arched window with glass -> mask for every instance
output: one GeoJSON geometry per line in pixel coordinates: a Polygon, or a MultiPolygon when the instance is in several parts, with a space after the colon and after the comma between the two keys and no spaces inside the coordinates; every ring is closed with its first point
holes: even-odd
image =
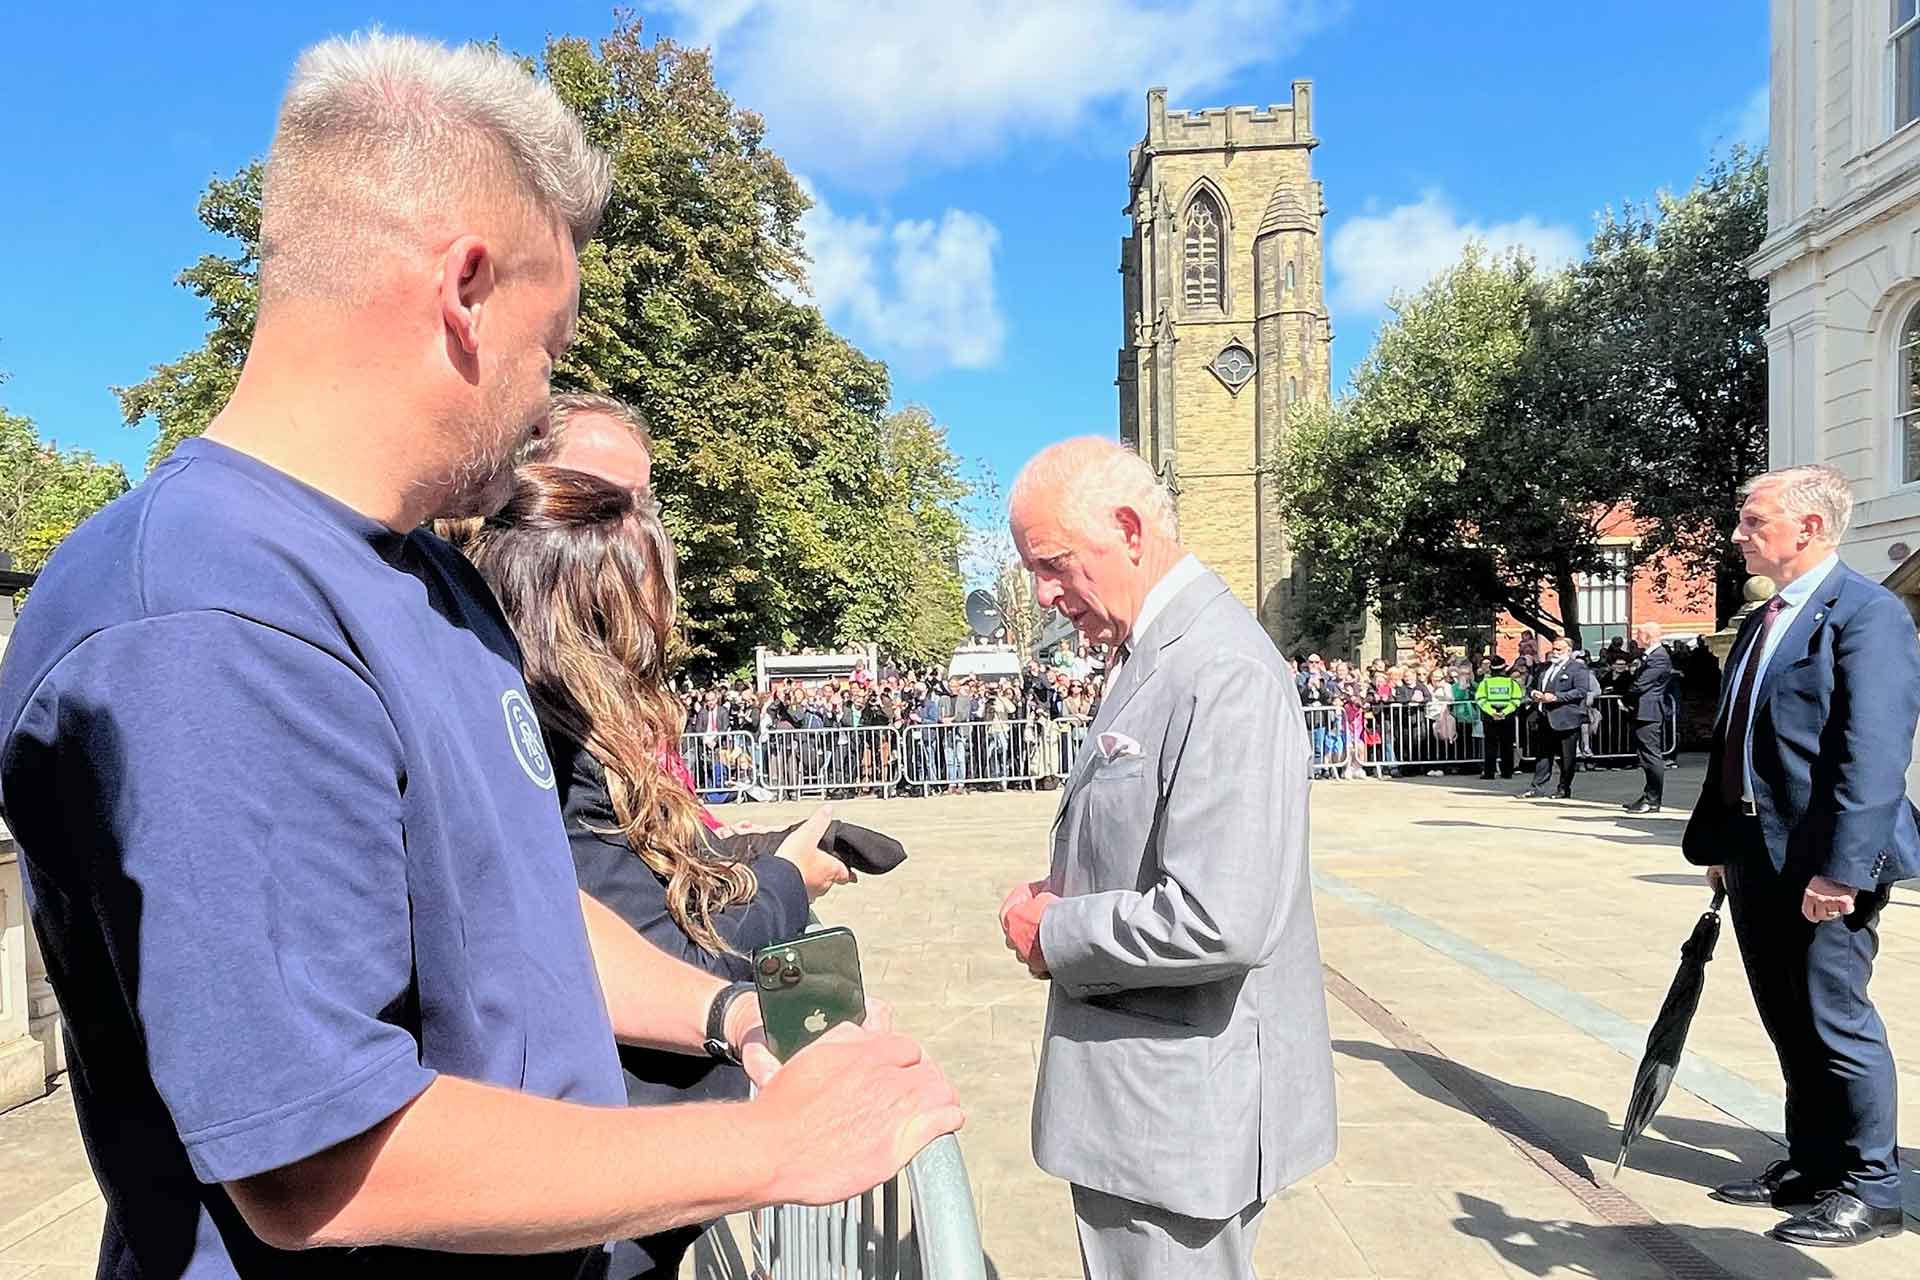
{"type": "Polygon", "coordinates": [[[1189,308],[1222,306],[1222,212],[1210,192],[1203,190],[1194,195],[1187,208],[1184,227],[1184,301],[1189,308]]]}
{"type": "Polygon", "coordinates": [[[1285,292],[1292,293],[1296,287],[1296,275],[1295,264],[1293,260],[1288,260],[1285,269],[1285,292]]]}
{"type": "Polygon", "coordinates": [[[1920,483],[1920,303],[1910,308],[1898,337],[1894,434],[1895,471],[1901,484],[1920,483]]]}

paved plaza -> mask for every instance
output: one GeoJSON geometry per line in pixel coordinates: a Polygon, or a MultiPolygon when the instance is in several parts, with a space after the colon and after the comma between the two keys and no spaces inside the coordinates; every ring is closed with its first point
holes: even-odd
{"type": "MultiPolygon", "coordinates": [[[[1617,807],[1639,789],[1637,771],[1583,774],[1573,803],[1514,799],[1518,785],[1449,778],[1315,784],[1313,857],[1342,1115],[1338,1162],[1273,1203],[1261,1228],[1261,1276],[1309,1278],[1583,1276],[1612,1280],[1713,1274],[1791,1280],[1920,1275],[1920,1233],[1846,1252],[1807,1253],[1762,1239],[1770,1215],[1711,1202],[1704,1188],[1775,1157],[1781,1107],[1778,1072],[1752,1007],[1729,930],[1711,971],[1682,1082],[1616,1182],[1616,1128],[1644,1034],[1707,892],[1676,846],[1700,776],[1697,763],[1671,774],[1666,814],[1632,818],[1617,807]]],[[[993,1274],[1003,1280],[1079,1275],[1066,1189],[1031,1164],[1027,1118],[1046,993],[1003,950],[994,911],[1006,886],[1041,873],[1056,793],[843,802],[838,813],[904,837],[913,855],[896,873],[835,891],[820,915],[858,931],[869,988],[893,1003],[903,1027],[923,1039],[956,1081],[970,1112],[963,1140],[993,1274]]],[[[100,1215],[63,1093],[0,1117],[0,1280],[89,1277],[100,1215]]],[[[1899,888],[1886,914],[1875,992],[1902,1064],[1902,1133],[1920,1135],[1920,890],[1899,888]]],[[[742,808],[763,823],[797,820],[807,805],[742,808]]]]}

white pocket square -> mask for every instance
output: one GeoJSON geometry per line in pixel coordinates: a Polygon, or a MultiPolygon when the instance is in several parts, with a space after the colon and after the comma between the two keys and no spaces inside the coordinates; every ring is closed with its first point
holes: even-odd
{"type": "Polygon", "coordinates": [[[1105,757],[1109,760],[1141,755],[1142,751],[1140,744],[1127,735],[1110,732],[1099,734],[1099,745],[1105,757]]]}

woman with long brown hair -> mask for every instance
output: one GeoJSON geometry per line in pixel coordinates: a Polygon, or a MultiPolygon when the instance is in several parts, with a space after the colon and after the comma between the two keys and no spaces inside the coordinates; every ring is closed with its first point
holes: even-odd
{"type": "MultiPolygon", "coordinates": [[[[803,826],[772,855],[747,862],[728,855],[727,839],[710,834],[700,821],[701,802],[664,764],[684,728],[685,710],[667,683],[675,640],[677,591],[674,549],[651,498],[584,472],[529,464],[516,470],[513,496],[497,516],[456,531],[457,542],[492,587],[522,647],[525,682],[546,738],[580,886],[665,950],[715,973],[748,981],[752,949],[805,932],[809,901],[853,877],[844,864],[802,838],[818,824],[803,826]]],[[[731,1064],[621,1045],[630,1103],[645,1104],[747,1096],[747,1077],[731,1064]]],[[[621,1246],[644,1255],[616,1268],[621,1276],[672,1275],[700,1229],[685,1228],[621,1246]]]]}

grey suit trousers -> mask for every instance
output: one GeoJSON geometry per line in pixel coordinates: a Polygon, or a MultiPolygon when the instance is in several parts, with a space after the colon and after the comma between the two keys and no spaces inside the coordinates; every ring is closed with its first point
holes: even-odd
{"type": "Polygon", "coordinates": [[[1254,1280],[1253,1250],[1265,1201],[1251,1205],[1237,1217],[1223,1220],[1193,1218],[1076,1185],[1070,1187],[1086,1280],[1254,1280]]]}

